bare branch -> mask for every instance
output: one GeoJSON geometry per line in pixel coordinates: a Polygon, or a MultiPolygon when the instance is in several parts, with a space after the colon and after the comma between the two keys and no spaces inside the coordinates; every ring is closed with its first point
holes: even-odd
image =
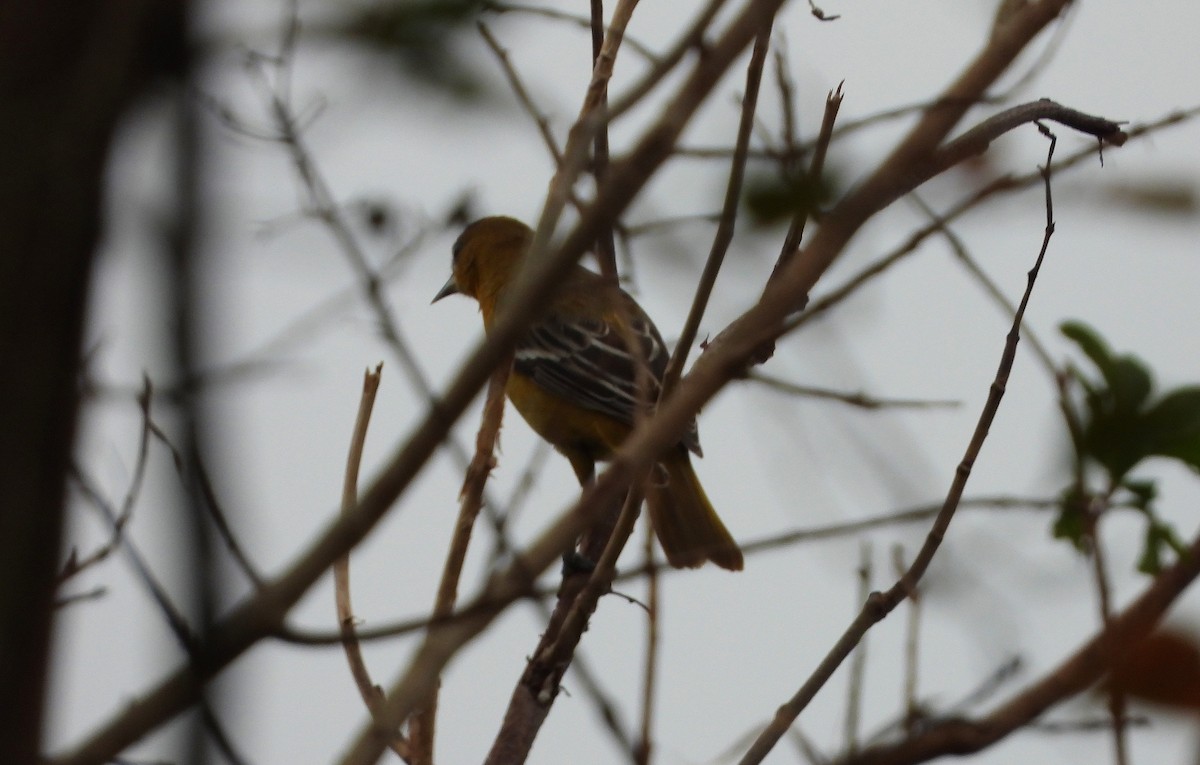
{"type": "Polygon", "coordinates": [[[875,593],[868,599],[857,617],[798,691],[778,709],[774,718],[741,760],[742,765],[761,762],[803,710],[868,631],[891,612],[902,600],[915,590],[942,541],[960,501],[972,468],[981,450],[1004,394],[1015,357],[1023,317],[1054,229],[1050,199],[1049,168],[1056,140],[1051,136],[1045,173],[1048,221],[1042,245],[1034,265],[1028,273],[1026,288],[1009,332],[994,381],[972,437],[946,496],[945,502],[914,561],[896,583],[884,594],[875,593]]]}
{"type": "MultiPolygon", "coordinates": [[[[814,528],[803,528],[741,543],[743,551],[746,555],[807,543],[856,535],[870,530],[918,522],[936,517],[942,506],[938,503],[917,506],[860,520],[814,528]]],[[[476,601],[444,619],[432,621],[425,616],[358,630],[357,637],[361,642],[394,638],[444,623],[476,617],[482,611],[492,608],[493,604],[476,601]]],[[[959,509],[1048,511],[1058,507],[1059,499],[1007,496],[963,498],[959,509]]],[[[322,633],[283,627],[272,636],[298,645],[327,646],[341,645],[342,637],[336,633],[322,633]]],[[[679,571],[657,561],[648,561],[639,566],[623,569],[614,579],[614,583],[630,581],[645,576],[679,571]]],[[[527,592],[529,599],[542,599],[554,596],[560,589],[557,585],[527,592]]],[[[605,707],[608,702],[600,701],[600,707],[605,707]]],[[[623,736],[618,739],[625,743],[628,738],[623,736]]]]}
{"type": "Polygon", "coordinates": [[[527,114],[532,118],[545,145],[551,156],[556,167],[562,165],[562,153],[550,127],[548,118],[536,106],[511,62],[507,51],[498,41],[484,22],[478,22],[477,28],[487,44],[497,58],[514,93],[527,114]]]}
{"type": "MultiPolygon", "coordinates": [[[[383,698],[380,690],[370,677],[355,630],[355,618],[351,601],[349,553],[335,560],[332,567],[335,587],[335,601],[342,646],[357,688],[369,712],[374,716],[382,704],[383,698]]],[[[348,452],[344,477],[342,501],[342,513],[349,513],[357,502],[358,476],[370,418],[381,376],[382,364],[378,364],[373,372],[368,370],[364,375],[363,390],[348,452]]],[[[388,740],[388,747],[405,762],[412,762],[410,743],[394,730],[388,740]]]]}
{"type": "Polygon", "coordinates": [[[748,380],[762,384],[774,390],[793,395],[837,401],[855,407],[871,410],[890,408],[901,408],[924,409],[958,407],[962,402],[947,400],[902,399],[881,398],[870,396],[862,392],[845,392],[819,387],[796,384],[763,372],[756,370],[749,374],[748,380]]]}
{"type": "MultiPolygon", "coordinates": [[[[832,140],[834,127],[840,107],[844,97],[841,83],[835,91],[830,92],[827,96],[822,124],[814,146],[807,175],[808,182],[815,185],[821,183],[824,172],[824,166],[828,148],[832,140]]],[[[772,279],[786,266],[800,245],[808,219],[815,212],[805,207],[796,210],[783,243],[779,257],[772,271],[772,279]]]]}
{"type": "MultiPolygon", "coordinates": [[[[910,197],[914,202],[930,219],[946,240],[953,254],[979,284],[993,301],[1007,315],[1011,315],[1016,308],[972,256],[963,240],[950,228],[948,224],[927,205],[920,195],[914,192],[910,197]]],[[[1049,353],[1044,345],[1030,327],[1025,327],[1023,335],[1043,369],[1053,378],[1057,377],[1058,371],[1049,353]]]]}
{"type": "MultiPolygon", "coordinates": [[[[480,426],[477,434],[475,454],[466,474],[460,496],[460,508],[440,581],[431,620],[444,619],[452,614],[456,603],[458,586],[475,523],[482,505],[485,485],[495,463],[494,451],[499,439],[505,403],[505,390],[512,366],[510,359],[497,366],[490,379],[480,426]]],[[[415,765],[431,765],[434,761],[434,736],[439,684],[435,683],[426,703],[416,708],[409,720],[415,765]]]]}
{"type": "Polygon", "coordinates": [[[746,160],[766,56],[768,52],[773,24],[768,22],[756,37],[746,75],[746,90],[743,100],[741,116],[719,224],[689,311],[676,346],[665,371],[660,396],[664,398],[670,395],[682,374],[690,349],[695,340],[699,327],[725,256],[733,237],[744,175],[746,160]]]}
{"type": "MultiPolygon", "coordinates": [[[[142,424],[132,477],[119,510],[110,516],[111,534],[108,541],[81,560],[73,549],[57,578],[55,586],[60,586],[70,579],[106,559],[120,546],[125,529],[132,515],[133,508],[140,494],[144,480],[149,453],[149,443],[152,425],[150,410],[153,389],[149,377],[144,377],[142,391],[138,396],[142,424]]],[[[83,487],[94,503],[99,500],[99,493],[89,487],[83,487]]]]}
{"type": "MultiPolygon", "coordinates": [[[[634,752],[634,765],[650,765],[654,747],[653,726],[660,644],[660,617],[659,600],[660,596],[659,577],[656,569],[650,569],[646,579],[647,602],[646,635],[646,651],[644,660],[641,701],[642,711],[639,741],[634,752]]],[[[657,544],[652,524],[647,523],[643,551],[646,561],[651,564],[655,563],[657,544]]]]}
{"type": "Polygon", "coordinates": [[[1175,565],[1165,570],[1123,611],[1114,615],[1109,625],[1084,643],[1070,656],[1042,677],[984,716],[974,719],[951,719],[921,734],[897,743],[872,747],[838,765],[913,765],[947,755],[963,756],[982,750],[1025,726],[1054,705],[1085,690],[1099,680],[1124,653],[1153,631],[1167,610],[1179,596],[1200,574],[1200,535],[1175,565]]]}
{"type": "MultiPolygon", "coordinates": [[[[859,733],[868,644],[865,637],[854,650],[851,662],[844,723],[845,727],[845,748],[847,752],[857,752],[859,744],[859,733]]],[[[862,541],[860,545],[860,560],[858,568],[858,598],[856,602],[865,602],[872,591],[872,546],[869,541],[862,541]]]]}

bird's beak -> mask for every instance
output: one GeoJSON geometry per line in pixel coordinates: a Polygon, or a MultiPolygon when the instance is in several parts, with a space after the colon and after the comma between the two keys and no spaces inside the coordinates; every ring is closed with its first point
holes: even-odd
{"type": "Polygon", "coordinates": [[[459,289],[452,275],[430,303],[434,303],[450,295],[457,294],[459,293],[459,289]]]}

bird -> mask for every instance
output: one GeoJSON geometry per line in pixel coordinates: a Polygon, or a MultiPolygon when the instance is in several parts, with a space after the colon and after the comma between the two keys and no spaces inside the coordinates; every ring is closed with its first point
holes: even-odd
{"type": "MultiPolygon", "coordinates": [[[[505,394],[532,429],[568,459],[582,487],[594,480],[596,462],[609,459],[633,430],[636,415],[646,401],[657,401],[668,360],[667,348],[656,326],[638,303],[615,283],[577,264],[542,314],[517,342],[505,394]]],[[[671,567],[696,568],[708,561],[729,571],[743,570],[742,551],[713,508],[692,467],[689,453],[703,456],[694,418],[682,438],[661,454],[646,485],[645,496],[651,523],[671,567]]],[[[486,332],[490,329],[506,299],[532,242],[533,230],[514,217],[494,216],[476,220],[464,229],[453,246],[452,274],[433,302],[458,293],[477,300],[486,332]]]]}

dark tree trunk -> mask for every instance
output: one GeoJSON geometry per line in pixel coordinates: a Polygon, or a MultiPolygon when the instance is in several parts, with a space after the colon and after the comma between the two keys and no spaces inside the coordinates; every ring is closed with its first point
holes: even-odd
{"type": "Polygon", "coordinates": [[[81,336],[92,261],[100,232],[103,175],[111,138],[123,108],[152,75],[176,70],[183,47],[184,2],[40,0],[9,0],[0,6],[0,689],[0,763],[34,763],[41,743],[56,574],[62,564],[60,551],[66,475],[70,463],[77,411],[81,336]]]}

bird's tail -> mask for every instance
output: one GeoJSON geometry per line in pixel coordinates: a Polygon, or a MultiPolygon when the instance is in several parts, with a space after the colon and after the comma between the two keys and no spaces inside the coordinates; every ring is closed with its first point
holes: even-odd
{"type": "Polygon", "coordinates": [[[718,566],[734,572],[743,568],[742,552],[711,505],[692,468],[687,452],[681,448],[671,452],[651,473],[646,485],[646,500],[652,524],[670,565],[677,568],[695,568],[710,560],[718,566]]]}

